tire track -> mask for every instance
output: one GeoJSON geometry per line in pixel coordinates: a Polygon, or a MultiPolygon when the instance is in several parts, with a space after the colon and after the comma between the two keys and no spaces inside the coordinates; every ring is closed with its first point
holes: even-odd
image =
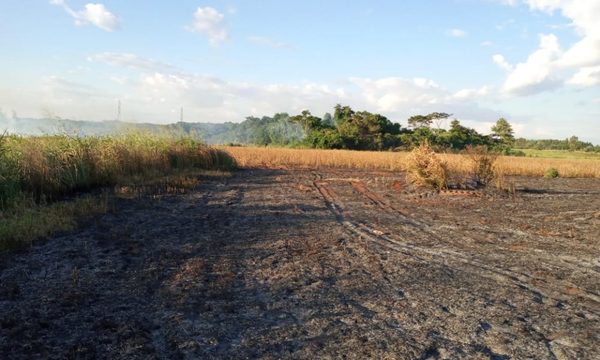
{"type": "MultiPolygon", "coordinates": [[[[458,271],[462,268],[450,266],[449,263],[456,262],[478,269],[477,274],[483,277],[514,285],[539,297],[544,297],[557,301],[562,301],[566,299],[563,294],[553,289],[542,290],[530,283],[531,276],[496,267],[471,258],[452,250],[440,248],[428,248],[408,243],[406,238],[398,236],[389,236],[377,230],[366,224],[353,222],[345,218],[338,196],[329,188],[327,181],[323,181],[321,175],[317,175],[313,184],[325,201],[327,206],[339,222],[353,234],[384,247],[407,255],[424,262],[433,262],[439,265],[450,267],[458,271]]],[[[582,291],[581,296],[597,303],[600,303],[600,297],[592,293],[582,291]]],[[[414,236],[418,238],[424,238],[428,236],[438,236],[425,231],[420,234],[413,231],[408,231],[407,237],[414,236]]],[[[585,311],[594,318],[598,318],[597,311],[585,311]]]]}
{"type": "MultiPolygon", "coordinates": [[[[383,210],[392,211],[402,216],[405,220],[417,225],[418,233],[412,232],[411,235],[422,238],[425,233],[427,238],[432,238],[442,243],[451,244],[437,235],[434,231],[430,230],[431,225],[423,222],[408,218],[404,213],[396,208],[384,199],[378,194],[372,191],[360,179],[350,179],[350,183],[354,189],[378,206],[383,210]]],[[[600,295],[593,292],[577,288],[574,284],[565,281],[557,280],[553,280],[559,282],[563,289],[572,288],[581,290],[581,295],[600,304],[600,295]]],[[[571,270],[586,274],[589,271],[597,272],[598,271],[590,266],[585,266],[583,271],[581,264],[575,264],[553,257],[553,261],[558,261],[571,270]]],[[[521,279],[521,281],[526,281],[526,279],[546,281],[543,279],[537,279],[527,274],[511,271],[507,272],[521,279]]],[[[456,233],[450,229],[444,229],[448,232],[456,237],[464,237],[464,235],[456,233]]],[[[465,257],[460,253],[447,250],[457,256],[465,257]]],[[[554,263],[545,262],[546,265],[555,266],[554,263]]],[[[457,193],[460,195],[465,191],[461,190],[457,193]]]]}

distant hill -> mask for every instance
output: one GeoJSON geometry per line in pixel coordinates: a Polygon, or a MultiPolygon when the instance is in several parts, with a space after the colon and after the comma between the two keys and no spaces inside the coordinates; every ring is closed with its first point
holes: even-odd
{"type": "Polygon", "coordinates": [[[119,121],[103,121],[99,122],[62,119],[50,119],[20,118],[13,119],[8,123],[0,122],[0,132],[6,130],[15,134],[36,136],[62,134],[82,136],[102,136],[139,132],[161,135],[189,136],[203,141],[209,144],[220,144],[237,143],[241,144],[262,143],[264,138],[273,139],[277,138],[279,143],[287,143],[300,140],[305,136],[302,129],[298,124],[290,123],[288,114],[276,114],[275,116],[258,118],[250,117],[240,123],[193,123],[181,122],[165,125],[145,123],[131,123],[119,121]]]}

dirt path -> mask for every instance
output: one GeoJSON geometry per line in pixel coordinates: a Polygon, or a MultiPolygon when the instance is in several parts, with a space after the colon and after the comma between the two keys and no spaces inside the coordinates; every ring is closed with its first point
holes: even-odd
{"type": "Polygon", "coordinates": [[[204,178],[198,188],[185,194],[118,201],[117,211],[89,222],[78,231],[48,240],[25,252],[0,256],[0,350],[4,359],[48,358],[379,358],[422,359],[466,358],[483,359],[591,359],[600,358],[600,179],[515,179],[520,192],[514,197],[484,197],[467,194],[417,196],[408,190],[401,174],[351,171],[244,170],[228,178],[204,178]]]}

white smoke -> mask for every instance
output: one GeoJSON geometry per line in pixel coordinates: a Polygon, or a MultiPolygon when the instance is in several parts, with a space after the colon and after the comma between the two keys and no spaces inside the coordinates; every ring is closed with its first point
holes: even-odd
{"type": "Polygon", "coordinates": [[[13,111],[12,115],[7,115],[0,107],[0,133],[8,132],[9,133],[15,133],[16,131],[16,113],[13,111]]]}

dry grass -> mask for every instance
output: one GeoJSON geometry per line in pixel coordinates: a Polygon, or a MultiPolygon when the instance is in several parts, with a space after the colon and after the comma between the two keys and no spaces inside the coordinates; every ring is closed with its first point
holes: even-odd
{"type": "Polygon", "coordinates": [[[30,206],[22,206],[16,209],[12,209],[11,213],[7,214],[0,213],[0,251],[15,249],[30,245],[34,240],[46,237],[57,232],[71,230],[76,227],[78,220],[82,217],[106,213],[109,209],[108,197],[105,195],[100,196],[84,196],[70,201],[60,202],[45,206],[41,206],[34,204],[30,206]]]}
{"type": "Polygon", "coordinates": [[[471,160],[473,168],[472,172],[473,180],[476,186],[482,186],[484,187],[491,183],[497,176],[497,172],[494,165],[498,157],[497,153],[490,152],[485,146],[468,146],[465,150],[465,155],[471,160]]]}
{"type": "MultiPolygon", "coordinates": [[[[241,167],[261,167],[276,168],[295,167],[314,168],[325,167],[352,168],[376,170],[404,171],[408,170],[408,152],[380,152],[337,150],[296,149],[282,148],[236,147],[220,147],[231,155],[241,167]]],[[[593,177],[600,178],[600,161],[588,159],[549,159],[499,156],[495,164],[497,171],[505,175],[543,176],[547,168],[556,168],[560,173],[562,177],[593,177]]],[[[451,172],[468,173],[472,171],[472,162],[465,155],[449,154],[440,154],[440,158],[445,161],[451,172]]]]}
{"type": "Polygon", "coordinates": [[[189,139],[174,139],[140,135],[129,135],[121,137],[73,138],[65,136],[39,137],[21,137],[11,136],[0,139],[0,210],[8,209],[24,198],[32,198],[39,203],[55,199],[64,195],[94,187],[119,184],[134,176],[150,178],[188,169],[216,169],[231,168],[235,165],[231,158],[223,152],[189,139]]]}
{"type": "Polygon", "coordinates": [[[77,195],[80,191],[101,187],[115,187],[117,193],[129,192],[135,194],[151,192],[166,193],[180,192],[197,185],[197,177],[190,173],[204,169],[211,170],[227,170],[235,167],[235,161],[226,153],[190,139],[177,139],[136,134],[131,134],[120,137],[99,137],[77,138],[65,136],[30,137],[0,136],[0,250],[14,248],[19,244],[24,245],[37,238],[46,236],[55,231],[66,230],[72,227],[78,217],[104,211],[92,198],[78,198],[74,201],[56,202],[68,195],[77,195]]]}
{"type": "Polygon", "coordinates": [[[447,188],[447,167],[446,165],[433,150],[428,143],[424,143],[412,150],[408,157],[408,169],[407,180],[414,185],[421,187],[430,187],[436,189],[443,189],[447,188]]]}

